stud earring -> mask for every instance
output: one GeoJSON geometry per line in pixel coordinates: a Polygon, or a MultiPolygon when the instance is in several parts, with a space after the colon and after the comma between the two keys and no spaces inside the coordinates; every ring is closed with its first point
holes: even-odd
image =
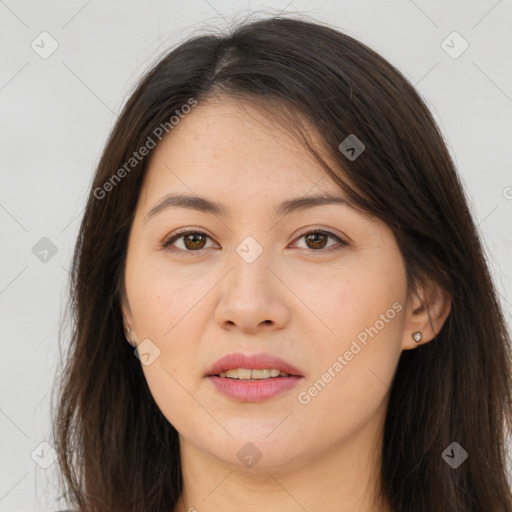
{"type": "Polygon", "coordinates": [[[422,339],[422,333],[418,331],[412,334],[412,337],[416,343],[419,343],[422,339]]]}

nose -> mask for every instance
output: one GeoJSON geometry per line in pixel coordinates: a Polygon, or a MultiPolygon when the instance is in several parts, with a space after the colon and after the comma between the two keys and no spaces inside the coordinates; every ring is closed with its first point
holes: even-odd
{"type": "Polygon", "coordinates": [[[227,276],[219,283],[218,290],[219,296],[213,319],[221,328],[231,331],[237,330],[249,334],[253,334],[281,329],[290,321],[290,312],[286,300],[286,288],[276,275],[277,271],[269,267],[270,262],[264,251],[256,260],[251,263],[246,262],[236,254],[232,260],[233,266],[227,276]]]}

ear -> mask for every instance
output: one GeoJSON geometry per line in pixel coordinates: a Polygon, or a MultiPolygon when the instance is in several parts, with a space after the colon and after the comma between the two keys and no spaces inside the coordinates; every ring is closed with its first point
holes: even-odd
{"type": "Polygon", "coordinates": [[[427,285],[420,286],[413,292],[407,308],[402,343],[402,350],[408,350],[413,349],[434,339],[441,330],[451,310],[451,295],[438,284],[430,281],[427,285]],[[412,337],[414,332],[421,332],[422,338],[420,342],[416,342],[412,337]]]}

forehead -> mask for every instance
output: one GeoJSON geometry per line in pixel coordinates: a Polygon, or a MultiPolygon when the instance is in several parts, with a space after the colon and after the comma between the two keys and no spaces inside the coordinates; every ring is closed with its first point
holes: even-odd
{"type": "MultiPolygon", "coordinates": [[[[255,105],[228,100],[197,105],[190,113],[182,117],[180,121],[155,149],[150,160],[144,181],[142,195],[149,200],[171,191],[180,191],[202,195],[207,192],[228,201],[238,197],[257,199],[264,195],[291,195],[304,194],[314,187],[314,192],[340,193],[339,186],[335,184],[312,154],[292,133],[284,123],[279,123],[265,115],[265,111],[255,105]]],[[[320,142],[318,135],[312,130],[307,133],[313,142],[320,142]]]]}

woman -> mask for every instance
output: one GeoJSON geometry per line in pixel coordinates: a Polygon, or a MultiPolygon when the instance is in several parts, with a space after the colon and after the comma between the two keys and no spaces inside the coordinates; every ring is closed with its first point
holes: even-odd
{"type": "Polygon", "coordinates": [[[322,23],[278,17],[239,25],[231,34],[194,37],[171,51],[147,73],[129,99],[107,143],[92,185],[75,252],[72,276],[73,334],[55,416],[55,441],[69,503],[84,511],[173,511],[262,510],[503,512],[512,506],[506,467],[506,440],[511,424],[511,374],[510,341],[473,219],[447,148],[425,104],[400,72],[367,46],[322,23]]]}

